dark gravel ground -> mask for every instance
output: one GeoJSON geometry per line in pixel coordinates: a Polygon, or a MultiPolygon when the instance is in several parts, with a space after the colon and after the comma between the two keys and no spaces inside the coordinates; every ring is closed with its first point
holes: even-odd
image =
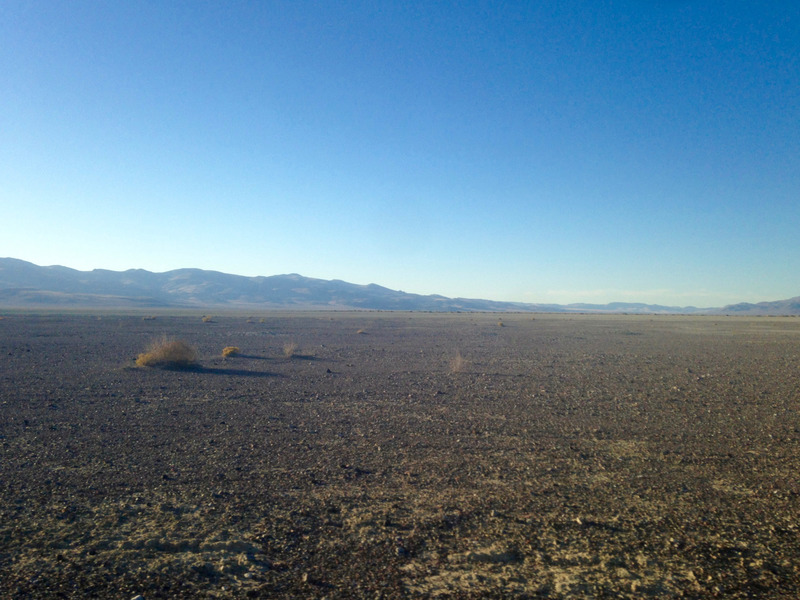
{"type": "Polygon", "coordinates": [[[505,315],[480,314],[322,313],[220,316],[205,324],[198,316],[7,314],[0,322],[0,597],[7,598],[315,598],[621,598],[661,597],[800,598],[800,318],[505,315]],[[200,367],[188,372],[134,367],[135,356],[162,333],[188,342],[200,350],[200,367]],[[222,348],[240,346],[243,356],[222,359],[222,348]],[[457,373],[451,364],[458,351],[465,361],[457,373]],[[295,356],[284,356],[286,344],[296,344],[295,356]]]}

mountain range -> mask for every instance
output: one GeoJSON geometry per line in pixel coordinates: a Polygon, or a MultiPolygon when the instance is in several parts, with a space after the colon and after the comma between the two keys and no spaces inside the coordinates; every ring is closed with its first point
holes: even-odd
{"type": "Polygon", "coordinates": [[[774,302],[744,303],[714,308],[676,307],[638,303],[582,304],[536,304],[413,294],[394,290],[374,284],[360,285],[338,280],[315,279],[296,274],[250,277],[198,269],[181,269],[160,273],[137,269],[122,271],[103,270],[81,271],[61,266],[40,266],[15,258],[0,258],[0,306],[11,308],[79,307],[134,308],[305,309],[443,311],[630,313],[635,314],[727,314],[750,315],[800,315],[800,297],[774,302]]]}

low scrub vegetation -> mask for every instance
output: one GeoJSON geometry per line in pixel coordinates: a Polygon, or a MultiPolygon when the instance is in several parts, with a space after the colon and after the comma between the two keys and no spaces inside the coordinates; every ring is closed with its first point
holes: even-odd
{"type": "Polygon", "coordinates": [[[459,351],[457,351],[455,356],[451,359],[449,365],[451,373],[460,373],[464,371],[466,367],[467,362],[459,351]]]}
{"type": "Polygon", "coordinates": [[[239,347],[231,346],[226,346],[222,351],[222,357],[229,357],[238,355],[241,352],[239,347]]]}
{"type": "Polygon", "coordinates": [[[140,354],[136,360],[136,365],[144,367],[152,367],[180,369],[181,368],[189,368],[197,364],[198,355],[195,349],[185,342],[178,340],[172,340],[165,337],[153,342],[147,352],[140,354]]]}
{"type": "Polygon", "coordinates": [[[291,358],[297,355],[298,345],[294,342],[287,342],[283,347],[284,356],[287,358],[291,358]]]}

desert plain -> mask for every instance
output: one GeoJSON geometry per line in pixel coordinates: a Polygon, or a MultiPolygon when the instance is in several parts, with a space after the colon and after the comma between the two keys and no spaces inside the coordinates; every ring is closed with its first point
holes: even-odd
{"type": "Polygon", "coordinates": [[[800,318],[324,312],[223,314],[204,321],[199,314],[74,314],[6,312],[0,320],[0,597],[11,598],[451,598],[800,598],[800,318]],[[199,350],[199,365],[190,371],[135,367],[136,356],[162,335],[185,341],[199,350]],[[239,356],[221,357],[225,346],[239,346],[239,356]]]}

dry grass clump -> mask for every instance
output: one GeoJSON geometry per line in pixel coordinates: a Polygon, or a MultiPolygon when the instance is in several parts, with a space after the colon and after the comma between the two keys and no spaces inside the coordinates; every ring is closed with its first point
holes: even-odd
{"type": "Polygon", "coordinates": [[[166,336],[153,342],[147,352],[140,354],[136,360],[136,365],[144,367],[177,368],[188,368],[194,366],[197,362],[197,352],[193,347],[182,341],[178,340],[170,340],[166,336]]]}
{"type": "Polygon", "coordinates": [[[202,317],[202,322],[204,323],[208,323],[213,322],[213,320],[211,316],[210,316],[207,315],[202,317]]]}
{"type": "Polygon", "coordinates": [[[358,329],[356,333],[360,335],[366,334],[366,331],[363,329],[358,329]]]}
{"type": "Polygon", "coordinates": [[[497,324],[499,327],[503,327],[505,326],[502,320],[503,319],[499,320],[497,324]]]}
{"type": "Polygon", "coordinates": [[[283,347],[284,356],[287,358],[291,358],[297,355],[298,345],[294,342],[286,342],[283,347]]]}
{"type": "Polygon", "coordinates": [[[222,351],[222,357],[229,357],[238,355],[241,352],[239,347],[231,346],[226,346],[222,351]]]}
{"type": "Polygon", "coordinates": [[[452,373],[460,373],[464,371],[467,365],[467,362],[461,354],[460,351],[457,351],[455,356],[451,360],[449,364],[451,374],[452,373]]]}

